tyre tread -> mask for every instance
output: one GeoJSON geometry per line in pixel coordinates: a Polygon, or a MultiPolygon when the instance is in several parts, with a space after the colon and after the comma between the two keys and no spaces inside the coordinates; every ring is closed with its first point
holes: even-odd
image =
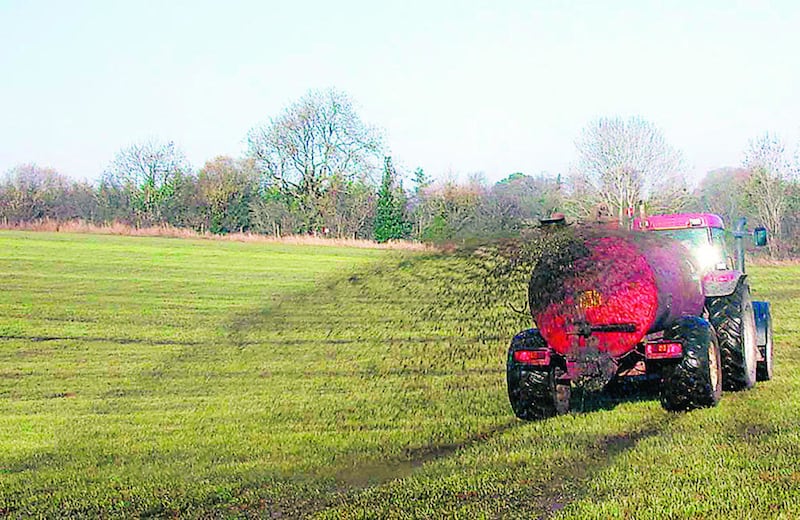
{"type": "Polygon", "coordinates": [[[751,387],[753,382],[748,383],[746,361],[744,347],[742,307],[745,293],[750,288],[744,283],[740,282],[730,295],[712,298],[708,298],[707,305],[710,321],[716,331],[720,348],[723,378],[723,390],[736,391],[751,387]]]}
{"type": "Polygon", "coordinates": [[[684,356],[678,363],[665,367],[661,396],[662,407],[670,411],[684,411],[699,408],[715,406],[719,400],[721,390],[712,388],[708,372],[705,368],[709,365],[708,348],[708,343],[714,340],[714,332],[710,325],[704,319],[693,317],[685,317],[666,331],[665,337],[672,339],[680,339],[684,344],[684,356]]]}

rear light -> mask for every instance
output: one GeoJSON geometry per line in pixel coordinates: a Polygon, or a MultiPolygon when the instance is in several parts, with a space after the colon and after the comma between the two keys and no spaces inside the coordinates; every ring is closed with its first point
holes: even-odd
{"type": "Polygon", "coordinates": [[[690,226],[694,227],[695,226],[700,226],[703,224],[703,220],[700,218],[690,218],[688,222],[690,226]]]}
{"type": "Polygon", "coordinates": [[[645,344],[645,355],[646,359],[662,359],[681,358],[683,354],[683,345],[679,342],[650,342],[645,344]]]}
{"type": "Polygon", "coordinates": [[[518,350],[513,353],[513,358],[515,362],[523,364],[542,366],[548,366],[550,363],[550,351],[545,349],[540,349],[538,350],[518,350]]]}

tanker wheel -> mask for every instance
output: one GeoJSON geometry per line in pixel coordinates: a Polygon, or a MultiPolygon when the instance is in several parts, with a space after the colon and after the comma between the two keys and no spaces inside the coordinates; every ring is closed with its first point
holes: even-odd
{"type": "Polygon", "coordinates": [[[757,366],[758,352],[755,317],[748,285],[740,282],[733,293],[727,296],[708,298],[709,319],[717,332],[722,359],[723,389],[736,391],[751,388],[755,385],[757,378],[757,366]]]}
{"type": "Polygon", "coordinates": [[[513,360],[513,354],[517,349],[532,348],[547,348],[547,343],[538,331],[533,328],[517,335],[512,341],[508,356],[507,375],[508,396],[514,413],[518,418],[525,420],[535,420],[542,419],[569,412],[570,384],[558,380],[555,366],[535,367],[518,363],[513,360]]]}
{"type": "Polygon", "coordinates": [[[529,421],[542,419],[569,412],[570,385],[557,381],[554,367],[539,369],[526,369],[522,368],[510,369],[508,373],[508,394],[513,411],[518,418],[529,421]]]}
{"type": "Polygon", "coordinates": [[[722,392],[722,376],[719,344],[713,329],[707,321],[698,317],[685,317],[665,332],[665,339],[680,340],[685,348],[682,359],[675,363],[664,364],[661,394],[661,404],[666,410],[679,411],[715,406],[719,402],[722,392]]]}
{"type": "Polygon", "coordinates": [[[770,315],[767,316],[766,335],[766,341],[764,347],[759,347],[763,360],[757,363],[757,381],[767,381],[772,379],[773,375],[773,332],[772,319],[770,315]]]}

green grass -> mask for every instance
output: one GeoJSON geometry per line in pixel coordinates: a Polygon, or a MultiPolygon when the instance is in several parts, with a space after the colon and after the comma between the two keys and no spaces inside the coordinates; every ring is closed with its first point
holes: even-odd
{"type": "Polygon", "coordinates": [[[507,342],[529,320],[511,308],[524,302],[524,285],[486,275],[492,260],[482,257],[165,239],[2,232],[0,236],[0,512],[12,516],[250,516],[391,517],[720,518],[793,517],[800,508],[800,357],[795,348],[800,330],[800,267],[752,267],[755,296],[772,300],[776,324],[776,379],[743,393],[726,393],[719,407],[682,414],[665,413],[652,395],[614,401],[587,401],[579,412],[536,423],[524,423],[512,417],[505,394],[504,365],[507,342]]]}

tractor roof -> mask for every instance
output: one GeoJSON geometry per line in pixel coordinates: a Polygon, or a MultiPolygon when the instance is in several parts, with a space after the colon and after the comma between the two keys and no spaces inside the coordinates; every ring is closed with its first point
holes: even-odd
{"type": "Polygon", "coordinates": [[[725,228],[722,219],[717,215],[709,213],[681,213],[677,214],[651,215],[645,218],[634,218],[633,229],[639,231],[691,228],[701,227],[725,228]]]}

